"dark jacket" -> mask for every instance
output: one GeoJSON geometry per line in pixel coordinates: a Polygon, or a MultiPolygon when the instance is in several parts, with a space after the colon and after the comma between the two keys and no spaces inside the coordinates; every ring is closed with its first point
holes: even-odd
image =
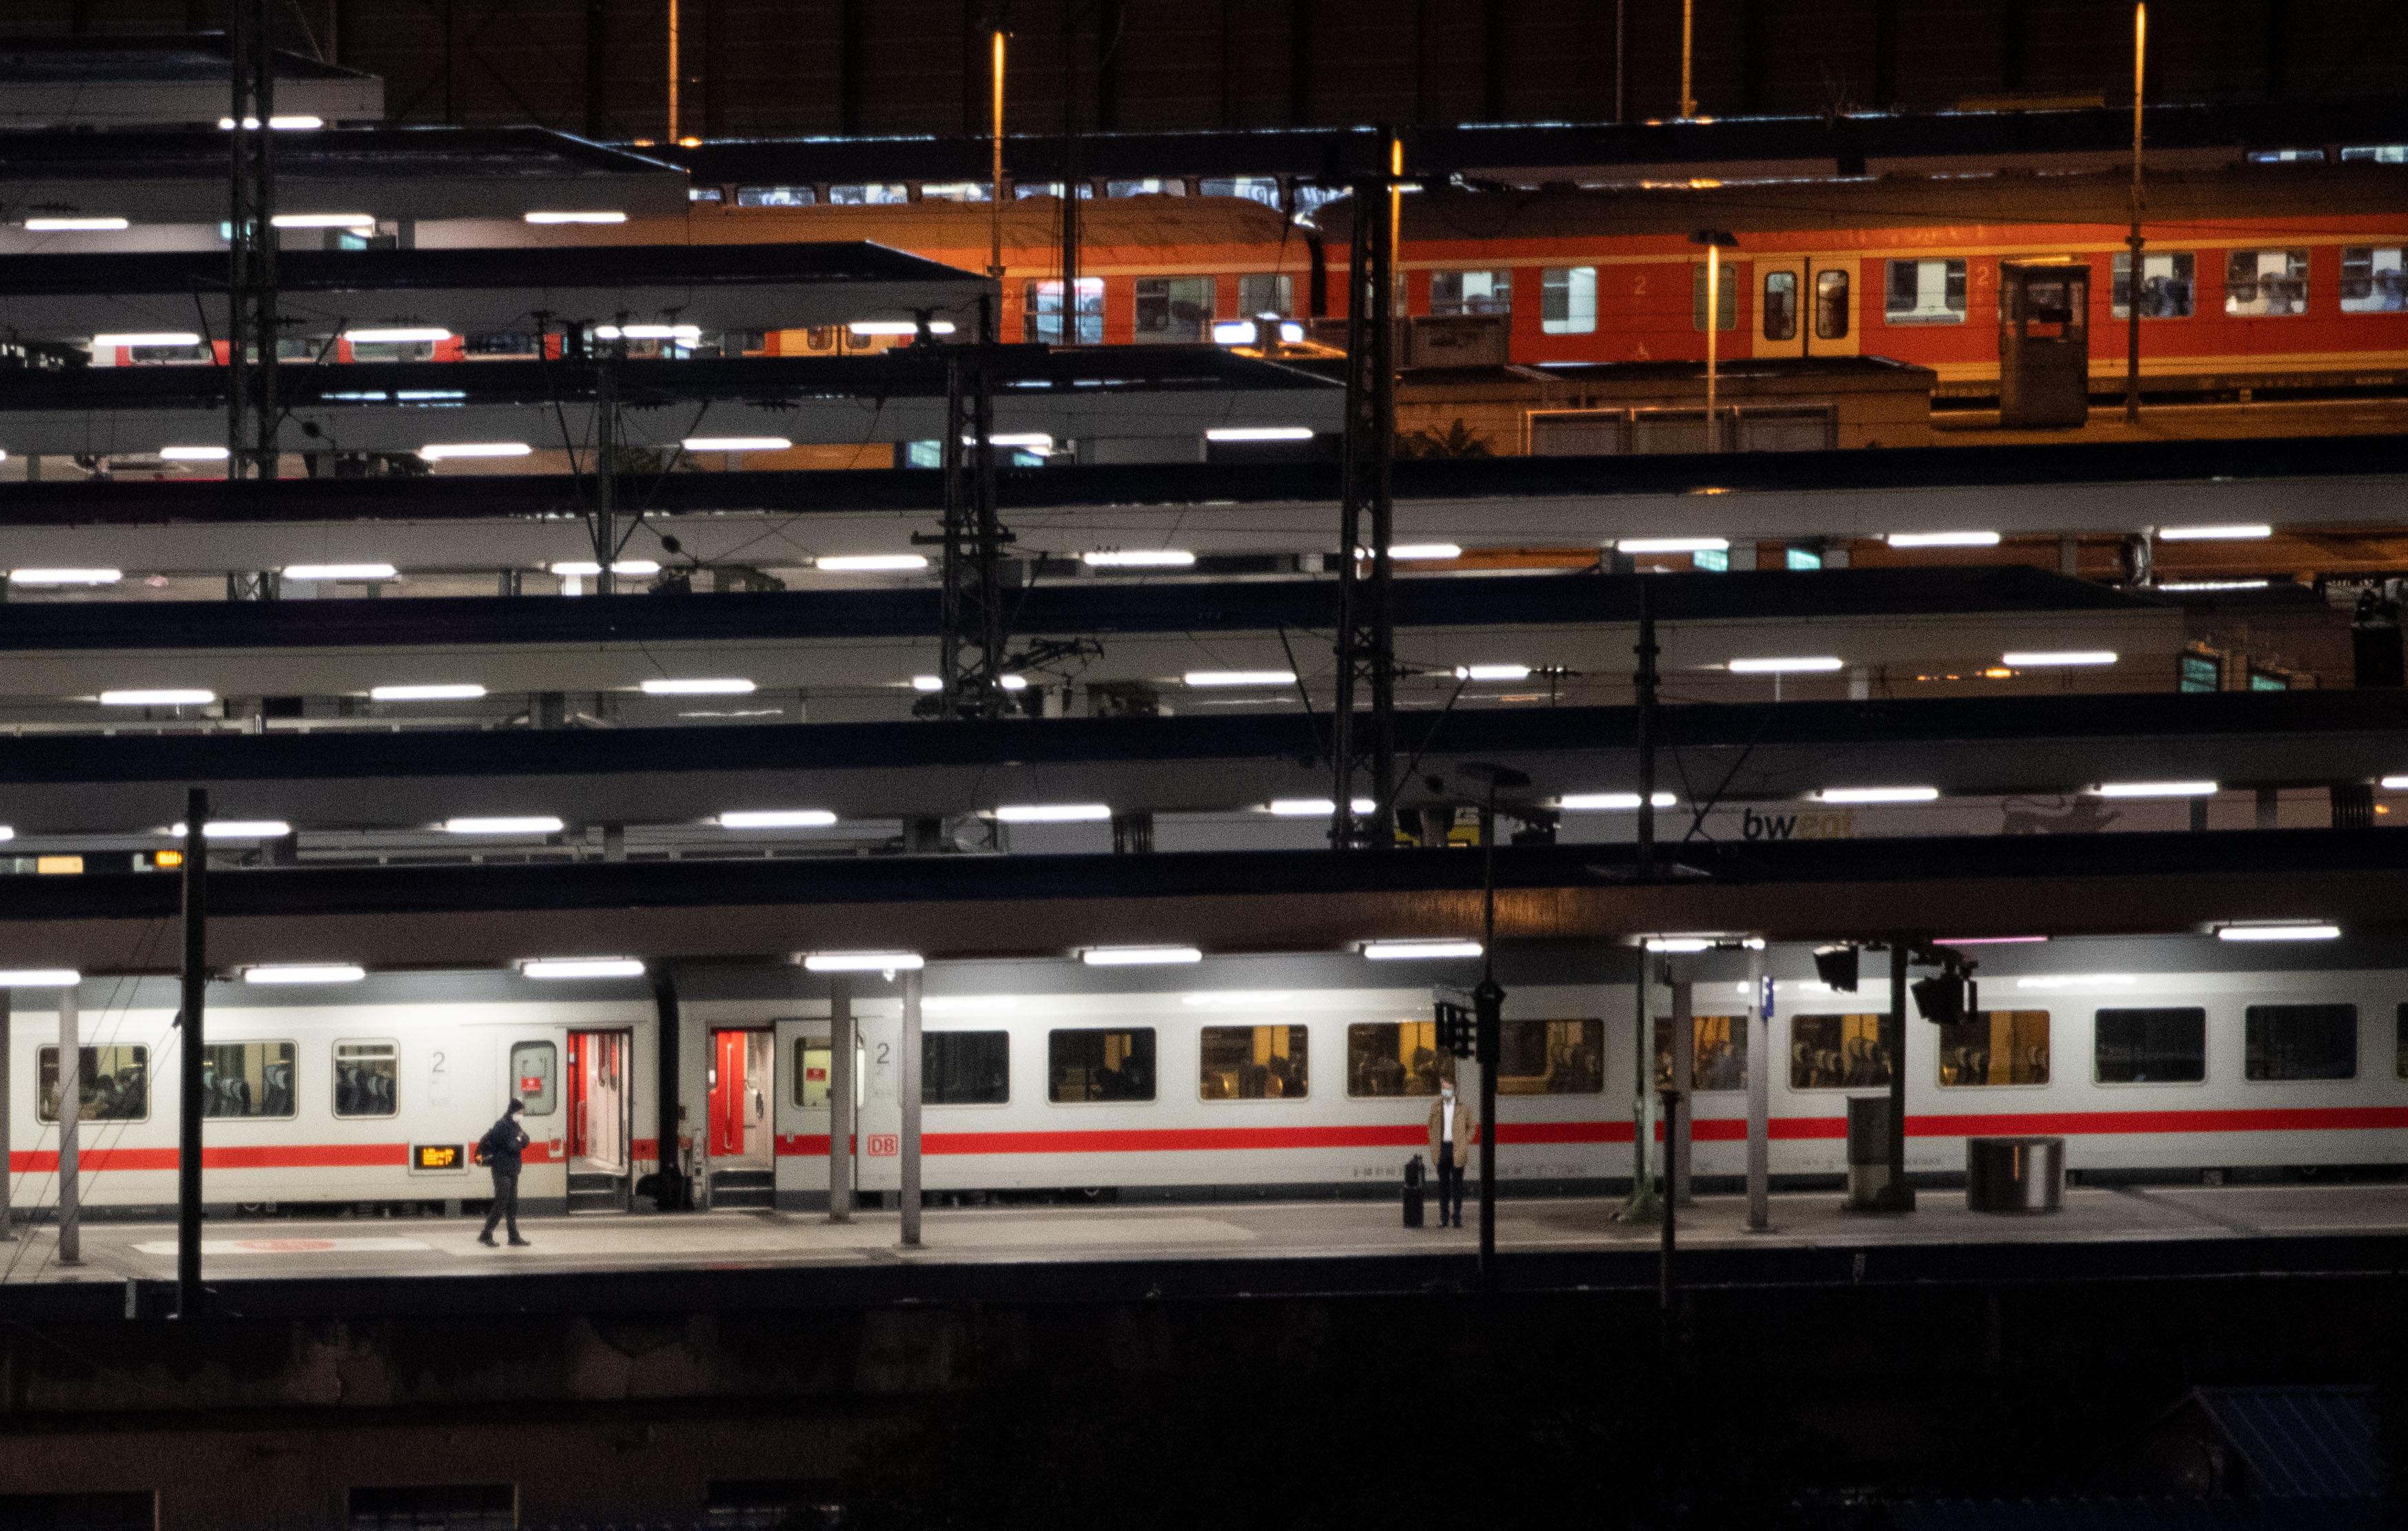
{"type": "Polygon", "coordinates": [[[523,1152],[531,1141],[513,1113],[507,1111],[480,1140],[478,1146],[480,1160],[495,1168],[514,1175],[521,1169],[523,1152]]]}

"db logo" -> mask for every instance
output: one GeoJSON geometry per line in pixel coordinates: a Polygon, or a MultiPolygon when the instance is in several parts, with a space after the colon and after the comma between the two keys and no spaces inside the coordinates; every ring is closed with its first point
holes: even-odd
{"type": "Polygon", "coordinates": [[[871,1134],[867,1138],[867,1154],[871,1157],[894,1157],[899,1154],[899,1137],[894,1134],[871,1134]]]}

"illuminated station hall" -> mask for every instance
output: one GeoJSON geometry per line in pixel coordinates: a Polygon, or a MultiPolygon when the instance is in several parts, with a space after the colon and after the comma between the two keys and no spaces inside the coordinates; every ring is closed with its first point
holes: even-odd
{"type": "Polygon", "coordinates": [[[1383,1528],[1399,1521],[1878,1531],[2397,1524],[2408,1362],[2408,66],[2378,7],[2228,0],[1507,3],[742,0],[18,0],[0,28],[0,1528],[1383,1528]]]}

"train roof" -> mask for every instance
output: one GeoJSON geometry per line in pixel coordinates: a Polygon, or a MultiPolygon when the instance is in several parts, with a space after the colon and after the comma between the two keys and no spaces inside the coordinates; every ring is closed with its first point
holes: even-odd
{"type": "MultiPolygon", "coordinates": [[[[1587,190],[1571,188],[1526,191],[1435,187],[1403,197],[1404,239],[1425,243],[1525,238],[1689,235],[1701,227],[1765,233],[1856,227],[2083,223],[2122,226],[2129,217],[2129,175],[2112,172],[2053,174],[2003,171],[1971,176],[1772,180],[1587,190]]],[[[2337,165],[2243,165],[2211,171],[2165,171],[2146,178],[2146,220],[2158,224],[2255,218],[2297,222],[2347,217],[2395,218],[2408,233],[2408,166],[2370,163],[2337,165]]],[[[1314,218],[1334,249],[1351,224],[1352,201],[1340,200],[1321,208],[1314,218]]]]}

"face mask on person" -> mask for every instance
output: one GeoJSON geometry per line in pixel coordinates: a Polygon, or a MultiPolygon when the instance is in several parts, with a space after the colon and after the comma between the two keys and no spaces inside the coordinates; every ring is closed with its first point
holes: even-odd
{"type": "Polygon", "coordinates": [[[1453,1101],[1455,1093],[1452,1083],[1441,1087],[1441,1098],[1448,1101],[1453,1101]]]}

